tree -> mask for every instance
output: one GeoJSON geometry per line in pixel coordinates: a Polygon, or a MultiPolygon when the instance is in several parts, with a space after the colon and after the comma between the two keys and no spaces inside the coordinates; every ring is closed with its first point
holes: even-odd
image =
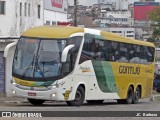
{"type": "Polygon", "coordinates": [[[157,7],[155,8],[151,11],[148,13],[148,16],[149,20],[156,22],[160,22],[160,7],[157,7]]]}
{"type": "Polygon", "coordinates": [[[148,39],[148,41],[151,41],[152,39],[152,42],[158,42],[160,39],[160,7],[157,7],[155,8],[151,11],[148,13],[148,21],[149,19],[152,23],[151,26],[153,31],[152,38],[148,39]]]}

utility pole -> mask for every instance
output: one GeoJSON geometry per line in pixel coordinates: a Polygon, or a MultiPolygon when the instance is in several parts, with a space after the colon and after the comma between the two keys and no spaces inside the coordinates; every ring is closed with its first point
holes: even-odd
{"type": "Polygon", "coordinates": [[[73,18],[74,22],[74,26],[77,26],[77,0],[74,0],[74,20],[73,18]]]}

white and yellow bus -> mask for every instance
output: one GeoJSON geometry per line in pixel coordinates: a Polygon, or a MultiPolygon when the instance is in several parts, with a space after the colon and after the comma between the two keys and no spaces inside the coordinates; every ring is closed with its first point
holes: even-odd
{"type": "Polygon", "coordinates": [[[91,104],[98,103],[102,103],[106,99],[115,99],[118,103],[137,104],[140,98],[149,97],[152,92],[154,73],[154,60],[155,48],[152,43],[134,40],[113,34],[105,31],[67,26],[41,26],[30,29],[23,33],[17,44],[13,62],[12,74],[13,78],[11,82],[12,84],[12,90],[13,96],[18,96],[27,98],[30,103],[34,105],[41,105],[47,100],[66,101],[68,105],[77,106],[82,105],[84,101],[86,101],[91,104]]]}

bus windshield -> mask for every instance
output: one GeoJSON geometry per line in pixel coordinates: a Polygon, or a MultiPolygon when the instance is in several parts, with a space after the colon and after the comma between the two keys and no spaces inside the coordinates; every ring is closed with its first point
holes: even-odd
{"type": "Polygon", "coordinates": [[[63,50],[66,45],[66,40],[62,39],[63,40],[48,40],[28,38],[21,38],[18,43],[13,62],[13,73],[22,77],[33,78],[44,78],[56,77],[60,75],[61,64],[60,60],[61,56],[63,50]]]}

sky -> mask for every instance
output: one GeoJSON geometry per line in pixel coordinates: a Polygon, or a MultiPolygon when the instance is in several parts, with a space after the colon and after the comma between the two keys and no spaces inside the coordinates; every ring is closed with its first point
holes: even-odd
{"type": "MultiPolygon", "coordinates": [[[[81,4],[84,5],[89,5],[87,6],[91,5],[96,4],[98,0],[78,0],[80,4],[81,6],[81,4]]],[[[73,5],[74,0],[68,0],[69,4],[72,5],[73,5]]],[[[136,1],[140,1],[138,0],[129,0],[130,3],[132,3],[136,1]]],[[[160,0],[154,0],[158,2],[159,1],[160,3],[160,0]]]]}
{"type": "MultiPolygon", "coordinates": [[[[78,0],[80,4],[85,5],[90,5],[97,4],[97,1],[99,0],[78,0]]],[[[69,4],[72,5],[73,5],[74,0],[68,0],[69,4]]],[[[131,3],[134,1],[140,1],[138,0],[129,0],[130,4],[131,3]]]]}

